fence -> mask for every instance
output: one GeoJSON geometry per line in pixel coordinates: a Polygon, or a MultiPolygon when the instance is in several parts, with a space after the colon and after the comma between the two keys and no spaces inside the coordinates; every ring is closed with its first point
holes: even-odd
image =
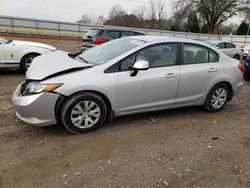
{"type": "MultiPolygon", "coordinates": [[[[24,18],[16,17],[0,16],[0,33],[19,34],[37,35],[44,36],[64,37],[68,37],[77,38],[81,37],[91,28],[96,28],[102,26],[94,25],[89,25],[77,23],[64,22],[45,20],[24,18]]],[[[221,35],[203,34],[184,32],[179,32],[156,30],[136,28],[125,28],[128,29],[142,32],[148,35],[157,35],[174,37],[187,38],[198,40],[215,40],[230,41],[242,46],[250,45],[250,37],[242,35],[241,36],[237,35],[221,35]]],[[[105,27],[111,28],[114,26],[106,26],[105,27]]],[[[125,27],[118,27],[123,29],[125,27]]]]}

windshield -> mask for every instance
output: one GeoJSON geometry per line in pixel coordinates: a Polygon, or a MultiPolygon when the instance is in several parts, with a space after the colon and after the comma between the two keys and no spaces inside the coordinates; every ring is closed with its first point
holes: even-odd
{"type": "Polygon", "coordinates": [[[90,49],[84,52],[80,55],[78,57],[86,62],[90,63],[91,64],[98,65],[103,64],[119,56],[128,51],[141,45],[145,43],[145,41],[138,40],[130,38],[121,38],[123,39],[119,39],[108,42],[96,47],[90,49]]]}
{"type": "Polygon", "coordinates": [[[0,41],[5,44],[9,43],[9,40],[3,39],[5,38],[0,37],[0,41]]]}

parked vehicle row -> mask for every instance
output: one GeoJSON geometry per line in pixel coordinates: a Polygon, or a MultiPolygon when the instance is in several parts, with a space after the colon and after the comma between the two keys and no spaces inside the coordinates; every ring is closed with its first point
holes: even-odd
{"type": "Polygon", "coordinates": [[[125,38],[117,39],[88,50],[80,54],[75,55],[62,51],[53,52],[35,58],[26,74],[27,80],[18,86],[12,97],[12,101],[15,107],[17,117],[23,121],[38,126],[46,126],[54,124],[62,124],[70,131],[76,133],[83,133],[95,130],[102,125],[107,118],[111,119],[115,117],[138,113],[175,108],[200,105],[210,112],[217,112],[223,109],[227,102],[237,95],[243,85],[242,78],[243,65],[229,57],[219,50],[202,42],[187,39],[147,36],[134,36],[125,38]]]}

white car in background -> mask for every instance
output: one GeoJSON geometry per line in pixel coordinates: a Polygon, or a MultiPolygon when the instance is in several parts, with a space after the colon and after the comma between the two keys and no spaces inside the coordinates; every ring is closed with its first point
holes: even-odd
{"type": "Polygon", "coordinates": [[[220,50],[230,57],[231,57],[238,60],[242,60],[243,58],[243,54],[244,54],[242,49],[236,46],[234,43],[221,41],[207,41],[205,42],[211,45],[220,50]]]}
{"type": "Polygon", "coordinates": [[[19,68],[25,72],[28,68],[32,62],[34,58],[40,55],[51,52],[56,50],[56,48],[52,47],[52,46],[40,43],[23,41],[13,40],[13,41],[5,39],[1,37],[0,38],[0,68],[10,68],[14,67],[19,68]]]}
{"type": "Polygon", "coordinates": [[[245,58],[249,55],[250,51],[250,46],[246,46],[246,48],[245,46],[243,50],[244,52],[244,58],[245,58]]]}

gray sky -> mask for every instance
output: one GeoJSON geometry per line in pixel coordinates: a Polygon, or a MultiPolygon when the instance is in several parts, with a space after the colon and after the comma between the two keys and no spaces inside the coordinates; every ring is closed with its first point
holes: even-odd
{"type": "MultiPolygon", "coordinates": [[[[44,19],[59,20],[65,21],[74,22],[80,19],[81,15],[86,14],[92,17],[96,18],[101,15],[107,16],[108,13],[111,7],[115,5],[120,5],[124,7],[124,9],[130,12],[137,7],[139,7],[143,4],[147,6],[149,1],[150,0],[0,0],[0,15],[16,16],[23,17],[44,19]]],[[[166,2],[166,7],[168,7],[170,0],[160,0],[166,2]]]]}
{"type": "MultiPolygon", "coordinates": [[[[80,19],[82,15],[87,14],[95,20],[99,16],[103,15],[103,16],[107,17],[109,11],[112,6],[117,5],[121,5],[126,11],[131,12],[136,8],[140,7],[142,5],[148,6],[150,1],[151,0],[0,0],[0,15],[13,16],[32,18],[39,19],[45,19],[63,21],[71,22],[75,22],[80,19]]],[[[167,11],[168,18],[171,14],[171,10],[170,8],[172,0],[157,0],[165,2],[165,7],[167,11]]],[[[235,17],[231,19],[226,23],[234,23],[239,24],[242,19],[239,17],[235,17]]]]}

